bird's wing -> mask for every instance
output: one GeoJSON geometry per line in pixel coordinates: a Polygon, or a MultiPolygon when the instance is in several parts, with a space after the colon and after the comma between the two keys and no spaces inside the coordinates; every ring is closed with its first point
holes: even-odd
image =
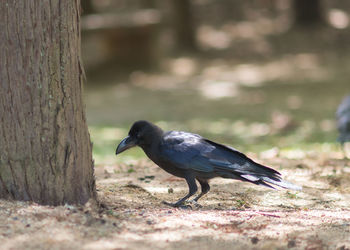
{"type": "Polygon", "coordinates": [[[231,147],[216,143],[209,140],[205,139],[198,135],[185,132],[173,131],[165,135],[162,146],[162,155],[166,157],[170,161],[175,163],[177,167],[185,169],[191,169],[204,172],[225,171],[236,172],[243,175],[245,174],[249,175],[253,170],[255,174],[266,175],[280,175],[277,171],[259,164],[255,162],[239,151],[231,147]]]}
{"type": "Polygon", "coordinates": [[[248,181],[256,184],[265,186],[273,188],[270,184],[276,185],[284,188],[296,190],[301,190],[302,188],[298,186],[288,182],[282,179],[279,172],[271,168],[262,165],[252,160],[242,153],[231,147],[216,143],[206,139],[203,139],[211,145],[215,146],[215,150],[211,152],[210,161],[214,163],[216,171],[230,171],[241,180],[248,181]],[[225,161],[221,160],[216,160],[216,155],[220,155],[225,161]]]}
{"type": "Polygon", "coordinates": [[[214,170],[208,159],[205,155],[215,149],[215,147],[209,144],[202,141],[202,137],[198,135],[190,133],[178,131],[171,131],[166,133],[163,139],[161,146],[161,154],[163,159],[179,168],[184,169],[190,169],[203,172],[211,172],[214,170]]]}
{"type": "Polygon", "coordinates": [[[165,160],[179,168],[193,170],[204,173],[214,173],[219,176],[248,181],[260,185],[271,187],[268,183],[274,184],[286,188],[299,190],[301,188],[282,180],[279,172],[275,170],[255,162],[239,151],[231,147],[216,143],[194,134],[183,132],[172,131],[167,133],[164,137],[161,149],[165,160]]]}
{"type": "Polygon", "coordinates": [[[218,169],[234,171],[241,174],[248,174],[248,175],[253,173],[260,176],[277,176],[281,174],[279,172],[271,168],[262,165],[256,162],[249,158],[244,154],[234,148],[211,141],[207,139],[202,139],[206,142],[211,145],[215,146],[215,150],[206,155],[210,160],[218,169]]]}

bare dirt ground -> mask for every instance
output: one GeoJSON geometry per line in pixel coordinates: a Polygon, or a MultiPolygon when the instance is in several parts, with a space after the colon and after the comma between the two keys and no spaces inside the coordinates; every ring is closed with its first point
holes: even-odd
{"type": "Polygon", "coordinates": [[[0,249],[288,249],[350,249],[350,163],[337,155],[322,155],[312,153],[304,155],[259,155],[259,161],[281,171],[285,179],[303,186],[303,192],[280,190],[271,190],[266,188],[231,180],[217,179],[212,180],[210,193],[203,197],[199,202],[202,206],[185,209],[168,207],[160,201],[175,201],[187,193],[187,184],[182,180],[171,176],[147,160],[136,161],[133,165],[97,166],[96,173],[98,194],[101,205],[99,208],[90,202],[83,208],[69,205],[57,207],[43,206],[31,203],[0,200],[0,249]]]}

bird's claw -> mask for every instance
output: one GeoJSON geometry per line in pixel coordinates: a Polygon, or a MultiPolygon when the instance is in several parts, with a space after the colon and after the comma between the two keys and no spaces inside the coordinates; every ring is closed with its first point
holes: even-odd
{"type": "Polygon", "coordinates": [[[189,203],[196,207],[197,208],[202,208],[203,206],[199,204],[196,200],[193,199],[193,200],[188,201],[188,203],[189,203]]]}
{"type": "Polygon", "coordinates": [[[188,209],[192,209],[193,208],[189,205],[185,205],[182,203],[172,203],[164,201],[162,201],[163,204],[176,208],[188,209]]]}

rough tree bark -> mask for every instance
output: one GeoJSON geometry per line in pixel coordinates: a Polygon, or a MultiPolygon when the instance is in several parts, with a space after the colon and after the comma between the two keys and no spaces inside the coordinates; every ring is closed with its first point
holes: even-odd
{"type": "Polygon", "coordinates": [[[80,57],[80,0],[44,0],[40,1],[2,0],[0,4],[0,164],[0,198],[12,198],[18,200],[29,200],[44,204],[57,205],[67,203],[73,203],[84,204],[89,198],[95,198],[95,185],[91,145],[82,101],[83,73],[80,57]]]}

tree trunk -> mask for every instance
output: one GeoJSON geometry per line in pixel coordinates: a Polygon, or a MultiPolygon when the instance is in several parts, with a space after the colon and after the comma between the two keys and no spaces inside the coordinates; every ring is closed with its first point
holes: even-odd
{"type": "Polygon", "coordinates": [[[81,3],[82,15],[87,15],[95,13],[95,10],[93,5],[92,0],[81,0],[81,3]]]}
{"type": "Polygon", "coordinates": [[[18,200],[33,201],[43,204],[57,205],[68,203],[83,204],[91,198],[95,198],[95,185],[91,145],[82,101],[83,83],[83,71],[80,58],[80,0],[44,0],[40,1],[2,0],[0,4],[0,28],[1,32],[0,41],[0,198],[12,198],[18,200]]]}
{"type": "Polygon", "coordinates": [[[195,30],[193,16],[193,11],[192,6],[190,0],[172,0],[172,5],[174,9],[173,12],[174,16],[173,20],[174,20],[175,31],[176,35],[177,45],[180,49],[189,50],[196,50],[197,46],[195,34],[195,30]]]}
{"type": "Polygon", "coordinates": [[[323,23],[323,19],[322,6],[321,0],[293,0],[294,18],[295,18],[294,25],[302,27],[314,25],[319,25],[323,23]]]}

